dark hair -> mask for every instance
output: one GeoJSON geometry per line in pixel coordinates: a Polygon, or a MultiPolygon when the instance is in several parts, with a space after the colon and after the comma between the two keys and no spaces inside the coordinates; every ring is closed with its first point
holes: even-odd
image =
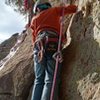
{"type": "Polygon", "coordinates": [[[40,9],[40,11],[42,11],[52,7],[51,4],[47,2],[47,3],[40,4],[36,7],[40,9]]]}

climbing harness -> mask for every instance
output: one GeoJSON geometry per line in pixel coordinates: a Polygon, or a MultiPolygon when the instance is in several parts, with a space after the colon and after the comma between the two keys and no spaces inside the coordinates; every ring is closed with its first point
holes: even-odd
{"type": "Polygon", "coordinates": [[[47,30],[43,31],[39,32],[39,33],[36,38],[35,44],[36,44],[40,52],[41,48],[42,48],[44,54],[45,51],[45,54],[51,56],[49,57],[53,57],[53,55],[57,50],[59,37],[57,33],[58,32],[47,30]]]}
{"type": "MultiPolygon", "coordinates": [[[[54,58],[56,59],[56,62],[54,74],[52,87],[51,91],[50,100],[53,100],[54,95],[54,91],[56,82],[57,72],[60,59],[61,60],[60,56],[61,58],[61,50],[60,52],[61,44],[62,34],[63,30],[63,26],[64,14],[64,8],[62,8],[62,14],[60,26],[60,33],[58,45],[58,49],[56,54],[54,54],[54,58]]],[[[64,0],[62,0],[63,5],[64,4],[64,0]]]]}

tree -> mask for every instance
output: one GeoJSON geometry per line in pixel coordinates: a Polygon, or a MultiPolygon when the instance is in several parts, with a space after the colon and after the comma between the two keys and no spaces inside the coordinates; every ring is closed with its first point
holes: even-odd
{"type": "Polygon", "coordinates": [[[16,12],[18,12],[23,15],[28,15],[28,21],[29,19],[28,23],[29,25],[33,15],[33,10],[34,0],[5,0],[5,3],[8,5],[12,6],[16,12]]]}

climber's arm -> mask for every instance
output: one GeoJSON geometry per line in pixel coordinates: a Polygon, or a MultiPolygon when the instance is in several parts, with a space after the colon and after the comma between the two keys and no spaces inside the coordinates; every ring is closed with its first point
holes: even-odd
{"type": "Polygon", "coordinates": [[[58,12],[59,16],[62,16],[62,14],[66,15],[67,14],[72,14],[77,12],[77,6],[75,5],[68,5],[70,6],[57,7],[56,6],[57,14],[58,12]],[[64,12],[64,13],[63,14],[63,12],[64,12]]]}

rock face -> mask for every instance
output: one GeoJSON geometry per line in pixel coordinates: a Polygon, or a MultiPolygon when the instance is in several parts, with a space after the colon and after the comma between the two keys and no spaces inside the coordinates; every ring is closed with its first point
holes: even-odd
{"type": "Polygon", "coordinates": [[[12,35],[10,39],[9,37],[9,39],[5,41],[0,44],[0,60],[1,60],[5,57],[6,57],[12,47],[13,47],[17,40],[18,34],[17,32],[16,34],[12,35]]]}
{"type": "Polygon", "coordinates": [[[6,63],[4,67],[0,72],[0,100],[26,100],[26,98],[27,98],[29,94],[30,88],[32,86],[34,75],[33,77],[33,72],[32,51],[31,39],[31,35],[28,35],[22,43],[19,48],[19,49],[13,57],[6,63]]]}
{"type": "Polygon", "coordinates": [[[69,28],[72,37],[72,41],[69,47],[65,50],[64,59],[66,59],[63,64],[64,65],[62,68],[62,76],[61,95],[61,100],[100,100],[100,9],[100,1],[98,0],[80,0],[79,5],[80,9],[82,6],[84,10],[82,15],[82,12],[77,13],[73,18],[72,25],[71,23],[70,30],[69,28]]]}
{"type": "MultiPolygon", "coordinates": [[[[61,70],[61,83],[60,87],[59,100],[100,100],[100,50],[100,4],[100,0],[81,0],[78,2],[77,0],[76,3],[77,3],[79,8],[83,10],[81,13],[81,11],[77,13],[73,16],[73,19],[70,23],[70,24],[69,28],[67,24],[66,24],[65,28],[68,27],[68,32],[70,32],[72,39],[72,41],[70,45],[63,51],[64,55],[64,59],[63,66],[61,70]]],[[[29,34],[21,44],[18,51],[16,53],[5,65],[3,69],[0,72],[0,100],[30,100],[31,91],[30,91],[33,84],[34,79],[33,66],[32,47],[31,42],[31,34],[29,34]]],[[[67,18],[72,19],[71,17],[67,17],[66,19],[67,21],[67,18]]],[[[53,0],[54,4],[57,0],[53,0]]],[[[28,33],[32,33],[29,31],[28,29],[28,33]]],[[[75,3],[76,2],[71,2],[71,3],[75,3]]]]}

